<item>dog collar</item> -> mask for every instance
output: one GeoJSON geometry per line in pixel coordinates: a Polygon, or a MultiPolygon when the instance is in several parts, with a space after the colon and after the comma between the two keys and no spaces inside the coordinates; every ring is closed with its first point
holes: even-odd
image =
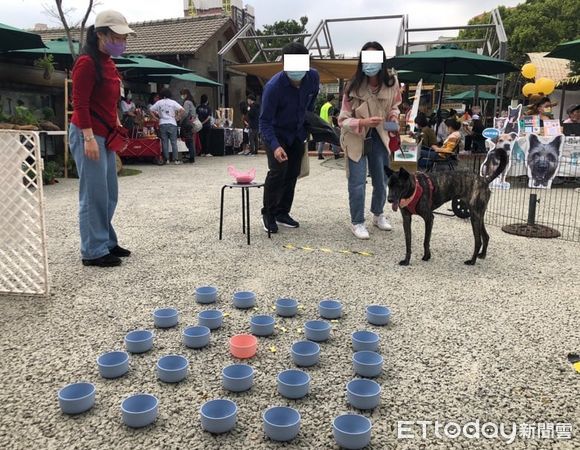
{"type": "MultiPolygon", "coordinates": [[[[400,199],[399,206],[402,208],[406,208],[412,215],[417,214],[416,207],[423,194],[423,188],[419,182],[417,175],[415,173],[415,188],[413,194],[409,197],[405,199],[400,199]]],[[[427,180],[429,187],[429,209],[432,205],[432,197],[434,189],[433,183],[430,177],[424,174],[422,174],[427,180]]]]}

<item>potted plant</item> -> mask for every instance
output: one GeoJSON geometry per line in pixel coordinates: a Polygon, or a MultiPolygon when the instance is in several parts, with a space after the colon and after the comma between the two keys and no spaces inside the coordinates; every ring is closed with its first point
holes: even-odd
{"type": "Polygon", "coordinates": [[[43,184],[47,185],[56,183],[56,179],[60,174],[60,168],[58,164],[54,161],[49,161],[44,165],[44,169],[42,175],[43,180],[43,184]]]}
{"type": "Polygon", "coordinates": [[[43,78],[47,80],[50,80],[55,69],[54,58],[52,54],[48,54],[34,61],[34,66],[45,70],[44,71],[43,78]]]}

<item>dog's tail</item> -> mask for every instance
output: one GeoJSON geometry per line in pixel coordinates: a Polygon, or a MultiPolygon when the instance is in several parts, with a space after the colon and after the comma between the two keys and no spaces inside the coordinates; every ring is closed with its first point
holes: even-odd
{"type": "Polygon", "coordinates": [[[507,165],[508,161],[508,157],[507,153],[504,148],[496,148],[495,151],[496,154],[499,158],[500,162],[497,168],[494,173],[489,176],[485,175],[484,179],[487,184],[489,184],[501,174],[505,169],[507,165]]]}

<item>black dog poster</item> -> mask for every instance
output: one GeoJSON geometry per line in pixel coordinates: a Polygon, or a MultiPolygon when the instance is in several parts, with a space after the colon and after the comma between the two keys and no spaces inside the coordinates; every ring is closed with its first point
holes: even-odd
{"type": "Polygon", "coordinates": [[[545,137],[541,137],[530,133],[527,137],[526,163],[528,176],[528,186],[531,188],[540,188],[547,189],[551,188],[552,181],[558,172],[562,153],[563,142],[563,136],[545,137]]]}

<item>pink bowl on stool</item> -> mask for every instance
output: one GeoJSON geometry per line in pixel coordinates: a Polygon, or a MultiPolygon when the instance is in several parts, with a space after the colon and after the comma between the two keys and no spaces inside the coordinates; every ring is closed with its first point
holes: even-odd
{"type": "Polygon", "coordinates": [[[257,339],[254,335],[248,334],[239,334],[231,337],[229,342],[230,344],[230,351],[233,356],[240,359],[246,359],[255,356],[257,349],[257,339]]]}

